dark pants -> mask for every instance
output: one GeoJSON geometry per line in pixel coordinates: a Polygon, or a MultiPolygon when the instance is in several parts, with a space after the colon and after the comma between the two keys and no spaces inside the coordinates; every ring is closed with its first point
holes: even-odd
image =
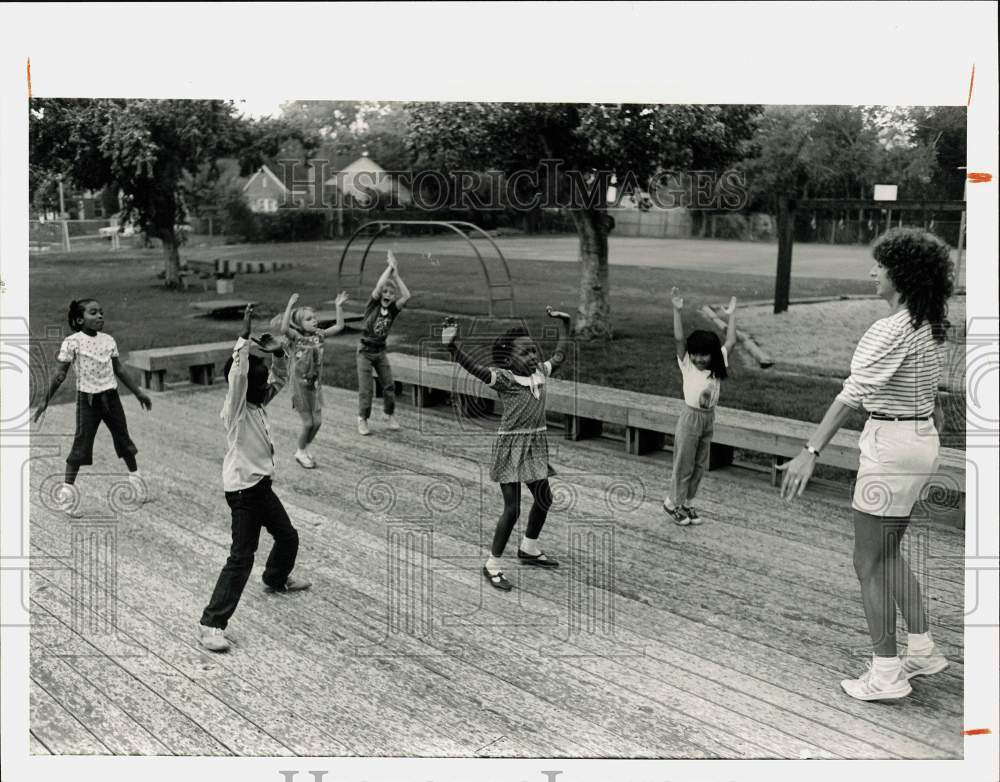
{"type": "MultiPolygon", "coordinates": [[[[502,483],[500,486],[504,502],[504,508],[495,530],[491,551],[492,556],[501,557],[520,514],[521,490],[521,483],[502,483]]],[[[542,529],[553,501],[548,479],[526,483],[534,499],[529,515],[525,536],[533,540],[538,538],[542,529]]]]}
{"type": "Polygon", "coordinates": [[[298,548],[298,535],[280,501],[271,488],[271,478],[265,478],[249,489],[225,493],[232,512],[232,543],[229,557],[220,574],[208,606],[204,610],[200,624],[224,629],[236,609],[252,569],[261,529],[265,528],[275,541],[265,566],[263,577],[264,584],[276,589],[282,589],[294,566],[298,548]]]}
{"type": "Polygon", "coordinates": [[[357,366],[359,389],[359,417],[367,420],[370,416],[372,407],[372,400],[374,389],[372,375],[373,367],[379,379],[383,392],[383,408],[386,415],[393,415],[395,406],[395,393],[394,382],[389,361],[385,350],[374,353],[361,350],[357,352],[357,366]]]}
{"type": "Polygon", "coordinates": [[[111,389],[100,393],[93,394],[78,392],[76,415],[76,431],[73,444],[66,461],[73,466],[89,465],[93,463],[93,445],[99,425],[104,422],[111,434],[117,456],[126,460],[138,452],[128,433],[126,419],[117,389],[111,389]]]}

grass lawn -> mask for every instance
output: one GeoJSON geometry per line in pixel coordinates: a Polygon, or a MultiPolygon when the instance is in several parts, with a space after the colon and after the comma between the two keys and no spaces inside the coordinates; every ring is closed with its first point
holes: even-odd
{"type": "MultiPolygon", "coordinates": [[[[47,326],[65,326],[69,299],[94,295],[105,307],[106,331],[115,337],[123,353],[129,350],[236,338],[240,323],[201,317],[189,306],[192,302],[220,298],[213,290],[166,291],[155,275],[163,268],[160,250],[123,249],[118,251],[32,254],[29,263],[31,329],[34,336],[43,337],[47,326]]],[[[742,300],[760,300],[772,294],[773,278],[757,274],[613,265],[609,270],[615,338],[611,343],[579,343],[575,367],[564,368],[565,377],[574,372],[580,381],[674,397],[681,396],[680,378],[673,356],[671,315],[668,292],[676,284],[686,296],[686,329],[708,326],[696,310],[704,303],[721,303],[734,294],[742,300]]],[[[420,253],[397,252],[403,277],[414,295],[410,306],[393,325],[394,349],[414,353],[422,340],[433,339],[432,329],[446,312],[460,316],[463,333],[495,333],[510,326],[510,320],[493,321],[476,315],[485,310],[480,269],[473,257],[435,256],[432,262],[420,253]]],[[[290,293],[299,292],[301,303],[319,306],[335,296],[338,249],[332,242],[187,248],[181,256],[187,260],[217,257],[290,260],[295,268],[279,272],[236,276],[236,296],[259,302],[257,329],[266,330],[263,320],[282,311],[290,293]]],[[[842,385],[838,379],[800,374],[784,374],[736,362],[722,393],[722,405],[817,422],[842,385]]],[[[578,298],[578,265],[573,263],[515,258],[509,260],[519,314],[533,334],[540,335],[551,322],[544,314],[546,304],[574,313],[578,298]]],[[[332,340],[326,352],[324,383],[349,388],[357,388],[354,352],[356,333],[332,340]]],[[[792,281],[796,298],[871,293],[868,280],[835,280],[806,277],[792,281]]],[[[372,285],[382,263],[372,258],[365,282],[372,285]]],[[[858,414],[847,425],[859,429],[864,419],[858,414]]],[[[57,399],[66,400],[70,384],[66,384],[57,399]]],[[[56,344],[46,351],[54,359],[56,344]]]]}

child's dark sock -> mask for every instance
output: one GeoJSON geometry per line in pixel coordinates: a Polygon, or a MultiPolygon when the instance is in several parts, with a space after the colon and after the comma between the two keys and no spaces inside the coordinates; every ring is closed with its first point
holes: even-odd
{"type": "Polygon", "coordinates": [[[71,464],[67,462],[65,472],[64,483],[71,485],[75,484],[76,479],[80,469],[80,465],[71,464]]]}
{"type": "Polygon", "coordinates": [[[122,458],[123,459],[129,472],[135,473],[138,470],[137,463],[135,456],[130,454],[122,458]]]}

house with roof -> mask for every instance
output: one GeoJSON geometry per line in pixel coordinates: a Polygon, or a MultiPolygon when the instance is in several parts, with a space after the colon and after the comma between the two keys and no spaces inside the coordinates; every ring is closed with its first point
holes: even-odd
{"type": "MultiPolygon", "coordinates": [[[[273,213],[284,207],[292,207],[303,208],[312,205],[310,178],[315,176],[311,167],[305,167],[305,174],[302,173],[300,165],[295,167],[295,171],[288,173],[289,185],[267,164],[264,164],[249,178],[242,188],[244,197],[253,212],[264,213],[273,213]],[[294,180],[291,173],[295,174],[294,180]],[[297,181],[301,177],[303,181],[297,181]]],[[[279,167],[278,170],[284,173],[283,169],[279,167]]]]}
{"type": "Polygon", "coordinates": [[[378,195],[389,196],[397,203],[405,205],[412,203],[412,196],[408,188],[396,177],[387,172],[365,151],[361,156],[329,177],[324,184],[324,194],[328,196],[327,203],[348,205],[352,202],[362,206],[370,204],[378,195]]]}

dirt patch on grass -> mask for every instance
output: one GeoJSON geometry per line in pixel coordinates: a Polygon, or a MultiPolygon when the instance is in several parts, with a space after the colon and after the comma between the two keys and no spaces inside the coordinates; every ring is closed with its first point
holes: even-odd
{"type": "MultiPolygon", "coordinates": [[[[740,327],[750,333],[764,351],[774,359],[776,369],[815,375],[843,378],[848,376],[855,347],[867,329],[877,320],[887,315],[887,306],[881,298],[852,298],[847,300],[794,304],[784,313],[775,316],[771,303],[741,307],[738,313],[740,327]]],[[[941,387],[960,392],[964,387],[965,297],[955,297],[950,301],[949,318],[953,325],[948,339],[941,348],[943,374],[941,387]]]]}

